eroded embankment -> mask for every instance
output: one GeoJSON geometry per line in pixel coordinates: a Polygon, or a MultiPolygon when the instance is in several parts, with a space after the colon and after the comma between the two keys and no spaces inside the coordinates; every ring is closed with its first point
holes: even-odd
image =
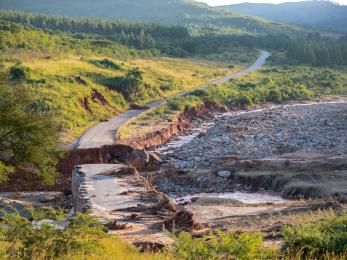
{"type": "Polygon", "coordinates": [[[69,192],[71,189],[71,182],[72,172],[77,165],[86,164],[106,164],[123,163],[135,166],[139,170],[150,170],[156,168],[160,160],[154,153],[134,148],[128,145],[120,144],[116,144],[112,145],[106,145],[99,148],[82,149],[69,151],[64,157],[59,160],[58,167],[59,175],[57,184],[54,186],[48,186],[43,184],[37,176],[37,178],[31,174],[16,173],[11,175],[9,180],[7,183],[0,185],[0,191],[4,192],[9,191],[64,191],[69,192]]]}
{"type": "Polygon", "coordinates": [[[192,108],[186,108],[178,117],[177,121],[162,129],[145,135],[145,136],[123,140],[118,141],[117,143],[129,145],[136,148],[140,149],[144,149],[161,145],[168,143],[174,137],[192,128],[193,126],[193,121],[199,118],[202,118],[210,120],[213,118],[215,113],[225,113],[228,109],[224,106],[219,105],[211,102],[206,103],[192,108]]]}

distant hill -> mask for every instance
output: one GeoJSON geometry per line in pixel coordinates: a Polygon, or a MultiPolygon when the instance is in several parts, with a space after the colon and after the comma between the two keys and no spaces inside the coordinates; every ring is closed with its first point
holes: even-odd
{"type": "Polygon", "coordinates": [[[255,18],[223,11],[217,8],[212,8],[207,5],[190,0],[88,0],[0,0],[0,9],[28,12],[35,12],[78,17],[99,17],[113,19],[118,19],[135,20],[145,22],[151,22],[173,24],[189,24],[214,28],[225,28],[222,30],[229,32],[243,34],[255,33],[259,34],[274,33],[278,33],[299,34],[306,33],[306,30],[293,26],[270,21],[260,18],[255,18]]]}
{"type": "Polygon", "coordinates": [[[346,33],[347,31],[347,6],[343,6],[327,1],[304,1],[300,2],[290,2],[279,4],[255,3],[247,3],[223,6],[219,7],[224,10],[238,12],[243,14],[261,17],[271,20],[309,26],[321,30],[346,33]]]}
{"type": "Polygon", "coordinates": [[[30,12],[42,12],[52,14],[57,14],[69,16],[99,17],[115,19],[116,18],[121,19],[136,20],[148,22],[159,22],[176,23],[180,21],[188,15],[205,15],[213,13],[213,10],[206,5],[194,2],[195,1],[175,0],[92,0],[0,0],[0,8],[30,12]]]}

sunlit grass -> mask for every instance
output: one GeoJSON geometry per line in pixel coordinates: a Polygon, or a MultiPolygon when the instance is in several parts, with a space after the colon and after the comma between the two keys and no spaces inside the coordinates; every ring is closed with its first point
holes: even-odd
{"type": "Polygon", "coordinates": [[[66,55],[47,55],[27,52],[19,54],[14,58],[3,54],[2,70],[7,70],[18,60],[26,67],[30,69],[30,79],[28,83],[32,88],[33,94],[49,106],[50,111],[53,111],[52,118],[56,123],[61,134],[61,142],[68,142],[79,136],[89,127],[103,119],[108,118],[128,109],[129,105],[121,94],[108,88],[106,82],[110,79],[124,76],[128,69],[139,67],[143,73],[144,81],[152,87],[159,87],[160,91],[156,97],[140,100],[142,104],[190,89],[241,69],[242,66],[230,67],[201,60],[170,58],[142,58],[122,60],[116,58],[95,55],[79,56],[67,53],[66,55]],[[95,65],[90,61],[106,59],[106,58],[115,63],[120,64],[124,69],[119,70],[107,68],[95,65]],[[91,97],[94,90],[98,91],[104,97],[109,105],[105,105],[91,97]],[[88,109],[83,104],[85,99],[88,104],[88,109]]]}

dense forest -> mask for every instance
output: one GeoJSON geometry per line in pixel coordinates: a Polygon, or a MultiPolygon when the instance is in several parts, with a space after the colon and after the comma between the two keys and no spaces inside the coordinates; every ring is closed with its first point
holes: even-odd
{"type": "MultiPolygon", "coordinates": [[[[83,40],[94,45],[106,46],[113,43],[126,45],[134,48],[138,50],[148,50],[153,53],[160,53],[176,57],[185,57],[216,52],[225,46],[229,45],[262,48],[284,52],[288,58],[285,62],[292,64],[308,64],[316,66],[333,65],[347,65],[347,37],[343,36],[336,39],[321,36],[319,33],[307,33],[303,36],[274,33],[268,28],[269,34],[262,35],[254,34],[243,35],[220,31],[218,34],[213,33],[209,34],[209,27],[206,28],[193,26],[161,25],[152,23],[129,22],[129,21],[82,18],[70,18],[62,16],[52,16],[40,14],[32,14],[12,12],[0,12],[0,20],[2,20],[42,29],[68,33],[71,39],[83,40]]],[[[14,29],[7,29],[3,25],[2,30],[8,31],[14,29]]],[[[1,41],[5,42],[11,40],[6,37],[1,41]]]]}
{"type": "Polygon", "coordinates": [[[291,2],[278,4],[258,3],[245,3],[223,6],[219,8],[229,11],[238,12],[243,14],[261,17],[272,20],[277,21],[301,25],[309,26],[319,30],[324,30],[329,31],[347,33],[347,6],[339,5],[333,2],[319,0],[321,1],[313,1],[291,2]]]}
{"type": "Polygon", "coordinates": [[[252,46],[271,50],[275,50],[283,53],[286,55],[284,59],[278,60],[276,62],[294,65],[301,64],[306,64],[316,66],[324,66],[347,65],[347,36],[342,36],[337,39],[322,37],[319,33],[309,34],[305,37],[299,38],[292,38],[285,35],[270,35],[257,37],[253,36],[236,36],[232,38],[240,44],[246,46],[252,46]]]}
{"type": "Polygon", "coordinates": [[[94,1],[76,0],[72,1],[64,0],[2,0],[0,3],[0,9],[18,11],[47,13],[45,14],[63,15],[73,17],[98,17],[110,19],[117,19],[147,22],[152,22],[164,24],[170,24],[189,25],[197,31],[205,31],[205,29],[201,30],[201,27],[208,28],[207,33],[225,31],[235,34],[265,34],[270,32],[294,34],[301,35],[309,30],[294,26],[270,21],[263,19],[225,12],[191,0],[144,0],[140,1],[128,0],[104,0],[96,2],[94,1]]]}

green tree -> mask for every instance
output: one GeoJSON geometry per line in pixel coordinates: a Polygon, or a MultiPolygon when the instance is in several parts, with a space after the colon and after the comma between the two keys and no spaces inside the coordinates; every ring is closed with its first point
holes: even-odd
{"type": "Polygon", "coordinates": [[[57,151],[57,136],[56,129],[46,113],[36,111],[33,107],[34,98],[30,96],[30,92],[23,86],[13,86],[0,83],[0,176],[0,181],[6,180],[7,175],[14,171],[19,173],[24,172],[38,176],[46,184],[54,184],[56,175],[57,151]]]}

